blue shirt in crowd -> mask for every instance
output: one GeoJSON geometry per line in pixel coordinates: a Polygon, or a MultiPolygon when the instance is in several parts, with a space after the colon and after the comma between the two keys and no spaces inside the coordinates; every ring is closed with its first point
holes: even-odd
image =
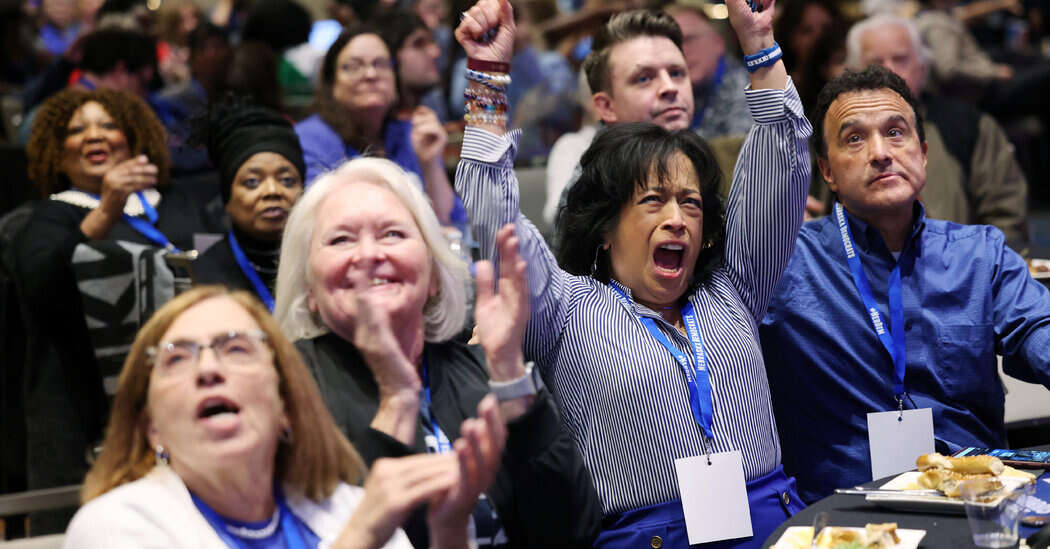
{"type": "MultiPolygon", "coordinates": [[[[1005,245],[1003,233],[993,227],[926,219],[923,207],[916,202],[913,232],[901,256],[902,301],[906,347],[906,408],[932,408],[937,450],[944,452],[967,446],[1002,447],[1004,443],[1004,391],[997,372],[997,354],[1004,356],[1004,372],[1022,380],[1050,385],[1050,291],[1032,278],[1023,259],[1005,245]]],[[[898,409],[894,393],[894,369],[890,354],[880,342],[852,279],[835,215],[805,224],[799,235],[794,254],[763,319],[760,332],[786,472],[797,477],[803,499],[812,502],[836,489],[872,480],[866,414],[898,409]]],[[[877,229],[845,213],[872,292],[886,321],[888,280],[896,262],[877,229]]]]}

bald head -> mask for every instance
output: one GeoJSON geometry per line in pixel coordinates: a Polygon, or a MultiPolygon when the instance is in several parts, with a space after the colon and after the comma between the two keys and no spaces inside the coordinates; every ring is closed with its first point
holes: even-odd
{"type": "Polygon", "coordinates": [[[913,95],[919,96],[925,85],[928,72],[928,55],[915,26],[910,20],[890,15],[878,15],[856,23],[850,30],[847,39],[847,65],[856,70],[873,64],[882,66],[892,71],[904,79],[913,95]]]}

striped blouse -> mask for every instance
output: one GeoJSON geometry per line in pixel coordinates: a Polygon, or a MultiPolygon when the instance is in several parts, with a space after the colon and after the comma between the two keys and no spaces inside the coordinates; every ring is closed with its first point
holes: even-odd
{"type": "Polygon", "coordinates": [[[699,318],[712,389],[714,440],[707,439],[691,413],[684,373],[670,353],[647,332],[637,315],[652,317],[671,342],[694,361],[689,340],[651,309],[633,302],[633,308],[618,300],[613,287],[586,276],[575,276],[562,271],[540,233],[519,211],[519,191],[512,165],[519,131],[500,136],[468,126],[455,185],[467,208],[484,257],[493,257],[496,230],[506,223],[516,222],[522,254],[528,264],[531,311],[524,342],[526,357],[536,362],[558,405],[564,425],[578,444],[607,515],[680,498],[673,460],[709,452],[741,451],[746,479],[762,477],[778,466],[781,457],[757,327],[792,252],[800,226],[810,178],[807,139],[812,132],[792,83],[784,90],[746,90],[748,105],[755,121],[737,162],[726,212],[726,258],[723,265],[689,298],[699,318]]]}

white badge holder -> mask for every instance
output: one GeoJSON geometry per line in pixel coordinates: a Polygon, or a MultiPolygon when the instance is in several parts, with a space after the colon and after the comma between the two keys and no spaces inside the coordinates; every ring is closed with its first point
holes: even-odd
{"type": "Polygon", "coordinates": [[[868,413],[867,417],[871,464],[871,471],[873,480],[915,469],[916,459],[921,455],[934,452],[934,432],[931,408],[868,413]]]}
{"type": "Polygon", "coordinates": [[[676,459],[675,465],[686,524],[689,544],[696,544],[748,537],[753,534],[741,451],[733,451],[676,459]]]}

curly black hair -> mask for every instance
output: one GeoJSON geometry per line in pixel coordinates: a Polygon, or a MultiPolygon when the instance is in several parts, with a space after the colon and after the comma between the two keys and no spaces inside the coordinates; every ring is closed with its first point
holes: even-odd
{"type": "Polygon", "coordinates": [[[670,162],[675,154],[680,152],[689,159],[699,179],[703,208],[703,248],[697,258],[691,288],[695,288],[702,283],[721,265],[724,253],[724,199],[717,193],[724,177],[713,152],[704,140],[689,130],[667,131],[654,123],[619,123],[602,130],[581,159],[582,176],[568,191],[565,204],[558,210],[555,225],[558,261],[563,270],[576,275],[588,275],[607,283],[611,270],[608,253],[602,252],[602,245],[618,225],[623,208],[634,196],[635,188],[646,189],[652,173],[662,182],[671,178],[670,162]]]}
{"type": "Polygon", "coordinates": [[[900,95],[910,106],[915,117],[915,123],[920,144],[925,142],[924,122],[917,99],[912,95],[906,82],[899,76],[890,70],[878,65],[872,65],[860,71],[847,70],[844,74],[828,82],[818,94],[811,121],[814,128],[812,139],[813,150],[819,158],[827,159],[828,145],[824,138],[824,122],[830,106],[841,94],[868,90],[888,89],[900,95]]]}
{"type": "Polygon", "coordinates": [[[162,124],[144,100],[131,93],[112,89],[100,89],[92,91],[70,88],[57,93],[45,102],[37,111],[27,145],[28,173],[43,198],[71,187],[70,179],[62,172],[62,162],[69,121],[81,106],[91,101],[99,103],[116,122],[126,139],[131,156],[144,155],[158,168],[157,183],[161,187],[167,184],[171,165],[166,133],[162,124]]]}

